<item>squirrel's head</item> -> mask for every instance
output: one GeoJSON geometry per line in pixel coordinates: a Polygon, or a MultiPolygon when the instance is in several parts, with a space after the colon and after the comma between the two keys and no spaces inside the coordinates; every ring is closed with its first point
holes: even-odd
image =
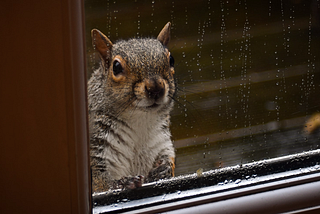
{"type": "Polygon", "coordinates": [[[119,41],[114,44],[103,34],[99,31],[95,29],[92,30],[92,39],[94,48],[98,51],[102,60],[103,71],[106,78],[106,93],[109,98],[113,102],[113,106],[122,106],[126,105],[126,109],[132,109],[146,111],[153,110],[160,111],[166,109],[171,109],[173,98],[175,92],[174,71],[174,60],[167,48],[170,38],[170,29],[171,25],[169,21],[161,31],[156,39],[147,38],[141,39],[132,39],[125,41],[119,41]]]}

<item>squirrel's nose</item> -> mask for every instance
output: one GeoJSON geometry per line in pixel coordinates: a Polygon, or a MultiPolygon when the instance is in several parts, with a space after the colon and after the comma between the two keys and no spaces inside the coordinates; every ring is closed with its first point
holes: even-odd
{"type": "Polygon", "coordinates": [[[149,79],[145,80],[145,90],[147,97],[151,98],[156,100],[164,96],[165,89],[165,85],[162,79],[149,79]]]}

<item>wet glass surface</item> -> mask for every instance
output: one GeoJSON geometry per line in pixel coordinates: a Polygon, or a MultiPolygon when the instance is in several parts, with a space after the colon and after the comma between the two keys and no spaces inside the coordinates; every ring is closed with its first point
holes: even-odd
{"type": "Polygon", "coordinates": [[[161,29],[169,20],[172,24],[171,41],[168,47],[175,58],[175,71],[179,90],[171,120],[171,129],[176,151],[176,175],[194,173],[201,167],[204,171],[287,155],[319,148],[320,104],[319,94],[320,90],[320,2],[316,0],[250,1],[223,0],[219,1],[121,1],[85,0],[88,72],[97,66],[98,57],[91,47],[90,29],[96,28],[102,31],[113,41],[135,37],[156,37],[161,29]]]}

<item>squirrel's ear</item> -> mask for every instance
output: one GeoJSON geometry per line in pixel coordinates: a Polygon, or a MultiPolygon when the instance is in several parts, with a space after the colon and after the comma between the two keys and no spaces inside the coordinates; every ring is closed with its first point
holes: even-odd
{"type": "Polygon", "coordinates": [[[93,47],[99,52],[101,56],[105,63],[108,63],[110,60],[111,56],[112,42],[102,33],[98,30],[97,29],[93,29],[91,32],[92,40],[93,47]]]}
{"type": "Polygon", "coordinates": [[[171,24],[169,21],[164,27],[159,34],[157,38],[164,46],[167,46],[170,40],[170,32],[171,24]]]}

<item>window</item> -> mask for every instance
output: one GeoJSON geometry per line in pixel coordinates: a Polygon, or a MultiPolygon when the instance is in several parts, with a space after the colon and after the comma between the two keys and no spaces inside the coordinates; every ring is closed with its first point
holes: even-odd
{"type": "Polygon", "coordinates": [[[96,68],[99,59],[91,46],[90,29],[96,28],[102,31],[113,41],[135,37],[156,37],[166,22],[172,21],[171,36],[169,48],[176,61],[175,71],[179,90],[171,117],[171,130],[176,152],[176,178],[166,181],[148,184],[137,190],[94,195],[93,200],[96,204],[95,212],[129,210],[154,206],[207,196],[213,193],[222,193],[256,185],[265,185],[284,180],[293,179],[297,176],[311,176],[312,182],[318,179],[314,174],[319,173],[320,115],[319,93],[320,89],[320,14],[320,2],[316,0],[255,1],[251,0],[191,1],[129,1],[123,2],[111,1],[85,0],[88,56],[88,72],[96,68]]]}

